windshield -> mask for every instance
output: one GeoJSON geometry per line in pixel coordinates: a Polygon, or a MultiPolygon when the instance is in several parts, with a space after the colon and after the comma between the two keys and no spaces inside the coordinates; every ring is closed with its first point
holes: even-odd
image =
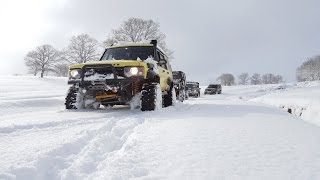
{"type": "Polygon", "coordinates": [[[149,57],[153,57],[154,51],[153,47],[151,46],[135,46],[131,47],[123,47],[106,49],[101,59],[102,60],[138,60],[136,59],[145,60],[149,58],[149,57]]]}
{"type": "Polygon", "coordinates": [[[196,88],[198,86],[195,84],[187,84],[187,87],[190,88],[196,88]]]}
{"type": "Polygon", "coordinates": [[[208,88],[218,88],[218,85],[209,85],[208,88]]]}
{"type": "Polygon", "coordinates": [[[182,77],[181,73],[174,71],[173,74],[173,78],[176,79],[181,79],[182,77]]]}

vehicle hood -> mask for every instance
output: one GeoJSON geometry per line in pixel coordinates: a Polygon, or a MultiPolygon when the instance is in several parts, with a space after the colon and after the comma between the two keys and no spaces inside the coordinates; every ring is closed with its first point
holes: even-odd
{"type": "Polygon", "coordinates": [[[115,67],[135,66],[146,66],[146,63],[142,61],[132,60],[106,60],[104,61],[92,61],[84,63],[72,65],[68,68],[73,69],[80,69],[84,67],[82,66],[89,65],[102,65],[109,64],[114,66],[115,67]]]}

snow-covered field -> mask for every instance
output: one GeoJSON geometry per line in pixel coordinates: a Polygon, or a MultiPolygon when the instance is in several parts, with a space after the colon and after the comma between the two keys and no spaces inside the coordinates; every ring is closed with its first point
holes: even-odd
{"type": "Polygon", "coordinates": [[[66,78],[40,78],[21,76],[0,76],[0,179],[282,179],[320,179],[320,127],[301,119],[309,120],[304,114],[315,122],[319,121],[319,114],[314,114],[313,108],[318,108],[320,83],[281,86],[277,85],[224,87],[222,95],[204,96],[179,103],[175,107],[171,107],[152,112],[142,112],[125,107],[117,107],[110,109],[72,111],[64,110],[64,96],[67,89],[66,78]],[[277,107],[292,105],[292,102],[307,109],[302,114],[301,118],[283,111],[277,107]],[[312,110],[312,115],[306,113],[308,108],[312,110]]]}

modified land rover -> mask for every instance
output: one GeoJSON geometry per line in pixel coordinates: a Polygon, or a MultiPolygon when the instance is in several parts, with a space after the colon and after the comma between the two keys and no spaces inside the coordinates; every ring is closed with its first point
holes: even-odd
{"type": "Polygon", "coordinates": [[[175,97],[172,74],[172,70],[167,57],[157,46],[157,41],[153,40],[149,43],[142,43],[120,44],[112,46],[106,49],[99,61],[94,61],[70,66],[68,84],[71,85],[65,99],[65,105],[66,109],[76,109],[91,108],[96,109],[103,105],[109,107],[116,105],[131,105],[132,108],[139,108],[143,111],[151,111],[159,108],[174,105],[175,97]]]}

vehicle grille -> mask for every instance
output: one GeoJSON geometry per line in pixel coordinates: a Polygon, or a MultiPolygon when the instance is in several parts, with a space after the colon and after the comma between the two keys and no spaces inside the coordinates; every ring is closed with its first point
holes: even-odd
{"type": "MultiPolygon", "coordinates": [[[[102,66],[103,67],[99,66],[94,66],[96,67],[86,67],[84,70],[84,75],[87,77],[92,75],[96,73],[103,75],[113,74],[112,67],[102,66]]],[[[116,67],[115,70],[117,74],[117,76],[124,77],[125,77],[124,72],[124,68],[122,67],[116,67]]]]}

